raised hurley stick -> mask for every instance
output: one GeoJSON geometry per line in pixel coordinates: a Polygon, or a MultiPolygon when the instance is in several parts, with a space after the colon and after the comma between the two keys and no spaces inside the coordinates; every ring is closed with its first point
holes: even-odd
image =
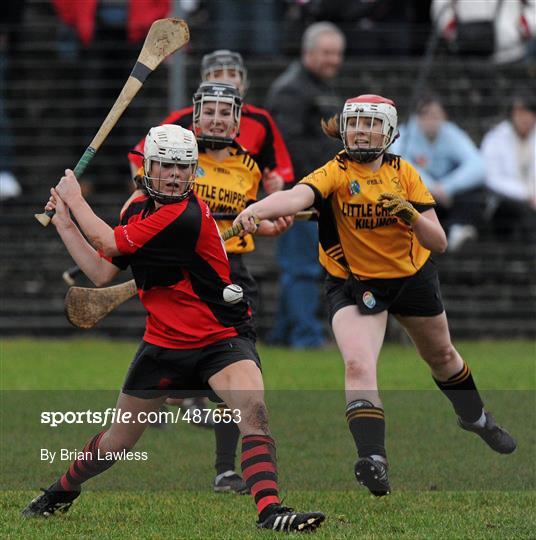
{"type": "MultiPolygon", "coordinates": [[[[89,163],[123,113],[148,77],[166,57],[182,47],[189,41],[189,30],[187,25],[182,19],[170,19],[156,20],[150,28],[139,56],[135,65],[121,92],[95,136],[74,168],[74,173],[77,178],[81,176],[89,163]]],[[[35,214],[35,218],[45,227],[49,224],[55,212],[51,210],[40,214],[35,214]]]]}

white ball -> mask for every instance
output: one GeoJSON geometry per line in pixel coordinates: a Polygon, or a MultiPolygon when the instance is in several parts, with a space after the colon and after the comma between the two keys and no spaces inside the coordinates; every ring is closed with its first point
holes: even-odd
{"type": "Polygon", "coordinates": [[[228,303],[235,304],[239,302],[243,299],[243,290],[238,284],[232,284],[225,287],[223,291],[223,297],[224,301],[228,303]]]}

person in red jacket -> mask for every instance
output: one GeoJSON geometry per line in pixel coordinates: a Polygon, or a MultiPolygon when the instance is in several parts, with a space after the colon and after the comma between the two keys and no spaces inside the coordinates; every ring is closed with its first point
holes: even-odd
{"type": "MultiPolygon", "coordinates": [[[[285,185],[290,186],[294,179],[294,172],[289,154],[281,134],[272,117],[268,111],[244,102],[242,109],[240,131],[236,141],[247,150],[259,165],[263,174],[263,189],[268,194],[284,189],[285,185]]],[[[201,63],[201,81],[215,81],[235,84],[244,98],[248,85],[247,72],[241,55],[236,52],[220,49],[204,56],[201,63]]],[[[189,106],[172,112],[163,120],[161,124],[177,124],[190,129],[192,125],[193,106],[189,106]]],[[[140,155],[128,154],[133,177],[141,165],[140,155]]],[[[143,153],[143,138],[134,149],[138,152],[143,153]]]]}
{"type": "MultiPolygon", "coordinates": [[[[53,0],[52,3],[59,17],[65,24],[74,28],[81,43],[87,47],[94,40],[98,13],[100,8],[106,8],[105,3],[94,0],[85,0],[81,2],[74,2],[70,0],[53,0]]],[[[128,42],[136,43],[144,39],[152,23],[156,20],[167,17],[170,11],[170,0],[130,0],[118,8],[126,11],[126,26],[128,42]]],[[[111,5],[107,7],[114,8],[111,5]]]]}

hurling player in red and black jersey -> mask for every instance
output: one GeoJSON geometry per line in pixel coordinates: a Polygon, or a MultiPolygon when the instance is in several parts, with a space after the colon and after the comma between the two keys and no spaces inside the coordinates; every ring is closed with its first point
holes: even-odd
{"type": "MultiPolygon", "coordinates": [[[[241,117],[242,99],[235,86],[223,83],[202,82],[193,97],[194,107],[193,127],[199,146],[199,159],[194,190],[214,213],[229,214],[240,212],[248,205],[256,201],[261,177],[260,169],[249,153],[236,142],[241,117]]],[[[247,485],[235,470],[235,459],[240,433],[235,423],[214,423],[216,447],[214,490],[218,492],[235,492],[241,494],[248,493],[247,485]]],[[[225,248],[230,264],[231,280],[242,288],[245,299],[251,307],[254,317],[259,303],[257,285],[243,261],[243,254],[252,252],[256,247],[251,235],[244,238],[233,237],[225,242],[225,248]]],[[[259,224],[256,236],[276,236],[285,231],[291,222],[291,218],[287,217],[272,221],[266,220],[259,224]]],[[[232,221],[221,218],[217,223],[221,232],[232,226],[232,221]]],[[[198,397],[190,408],[205,408],[204,401],[198,397]]],[[[187,407],[184,401],[168,399],[167,403],[187,407]]],[[[226,413],[225,403],[217,405],[222,414],[226,413]]],[[[129,201],[144,193],[136,190],[129,201]]]]}
{"type": "Polygon", "coordinates": [[[112,228],[96,216],[81,194],[80,186],[73,172],[68,169],[52,193],[46,209],[56,211],[53,222],[68,251],[87,276],[98,286],[107,283],[123,268],[131,267],[142,302],[148,313],[144,337],[127,374],[116,408],[132,415],[133,423],[112,423],[111,427],[91,438],[80,455],[63,475],[23,510],[25,516],[48,516],[58,511],[65,512],[79,495],[82,483],[113,466],[115,455],[133,447],[147,426],[142,415],[158,410],[166,398],[179,392],[212,391],[239,413],[238,425],[243,437],[242,452],[242,472],[259,511],[258,527],[283,531],[306,531],[317,527],[325,520],[322,513],[298,513],[280,504],[275,457],[275,443],[270,435],[263,392],[263,383],[248,306],[245,302],[226,303],[223,290],[231,284],[229,264],[219,232],[208,207],[193,191],[198,159],[197,143],[193,133],[179,126],[165,125],[151,129],[146,140],[144,160],[144,182],[148,194],[135,199],[123,212],[120,225],[112,228]],[[78,226],[71,219],[69,211],[73,214],[78,226]]]}

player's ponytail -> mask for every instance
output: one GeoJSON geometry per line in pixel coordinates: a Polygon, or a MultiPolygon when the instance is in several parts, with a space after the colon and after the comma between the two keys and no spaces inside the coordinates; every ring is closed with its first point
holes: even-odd
{"type": "Polygon", "coordinates": [[[340,140],[341,138],[339,127],[339,115],[337,114],[327,120],[321,119],[321,125],[322,131],[328,136],[340,140]]]}

